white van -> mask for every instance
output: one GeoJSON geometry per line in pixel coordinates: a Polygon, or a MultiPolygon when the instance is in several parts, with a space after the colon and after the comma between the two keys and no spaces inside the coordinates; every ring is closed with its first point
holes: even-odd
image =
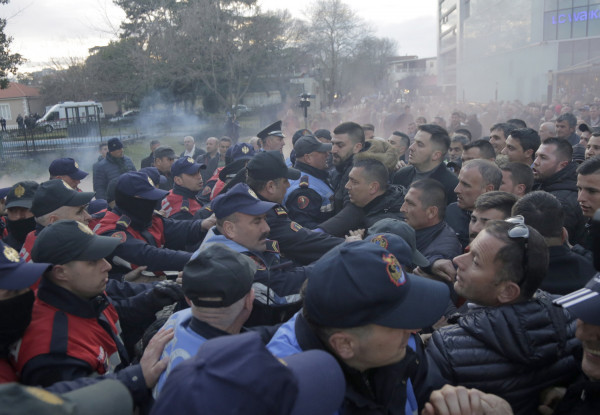
{"type": "Polygon", "coordinates": [[[54,105],[47,110],[43,117],[37,120],[36,126],[43,128],[46,132],[50,132],[58,128],[65,128],[69,125],[76,124],[83,124],[89,122],[96,122],[105,117],[102,104],[92,101],[75,102],[71,101],[67,101],[54,105]]]}

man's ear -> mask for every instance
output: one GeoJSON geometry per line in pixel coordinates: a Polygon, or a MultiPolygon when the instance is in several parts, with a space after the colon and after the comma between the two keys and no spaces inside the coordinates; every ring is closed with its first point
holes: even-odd
{"type": "Polygon", "coordinates": [[[333,351],[344,360],[348,360],[353,358],[355,354],[354,349],[355,341],[352,335],[344,331],[335,333],[329,337],[329,344],[333,351]]]}
{"type": "Polygon", "coordinates": [[[519,184],[515,187],[517,188],[518,195],[521,196],[525,195],[525,191],[526,189],[525,184],[519,184]]]}
{"type": "Polygon", "coordinates": [[[174,176],[173,179],[175,184],[180,185],[178,186],[183,186],[183,181],[181,177],[179,176],[174,176]]]}
{"type": "Polygon", "coordinates": [[[437,206],[430,206],[425,209],[425,212],[428,219],[432,219],[437,217],[438,215],[438,211],[439,211],[437,206]]]}
{"type": "Polygon", "coordinates": [[[360,143],[356,143],[353,147],[353,153],[356,154],[360,152],[363,148],[363,144],[359,142],[360,143]]]}
{"type": "Polygon", "coordinates": [[[68,275],[67,273],[64,265],[54,265],[51,270],[50,274],[53,280],[59,282],[64,282],[69,280],[68,275]]]}
{"type": "Polygon", "coordinates": [[[432,161],[436,161],[440,160],[443,156],[444,154],[442,151],[438,150],[437,150],[433,152],[431,158],[432,161]]]}
{"type": "Polygon", "coordinates": [[[505,281],[502,285],[500,291],[498,292],[497,299],[500,304],[507,304],[512,302],[520,296],[521,292],[520,286],[516,283],[512,281],[505,281]]]}
{"type": "Polygon", "coordinates": [[[222,233],[229,239],[233,239],[235,236],[235,226],[233,222],[229,221],[224,221],[223,225],[222,226],[222,233]]]}

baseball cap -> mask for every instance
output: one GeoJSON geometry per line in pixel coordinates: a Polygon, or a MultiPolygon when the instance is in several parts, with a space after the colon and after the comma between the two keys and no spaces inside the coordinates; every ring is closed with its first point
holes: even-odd
{"type": "Polygon", "coordinates": [[[0,289],[9,290],[20,290],[24,288],[29,287],[34,284],[51,265],[48,263],[28,263],[24,262],[17,251],[11,247],[0,241],[0,289]]]}
{"type": "Polygon", "coordinates": [[[51,176],[68,176],[72,179],[77,180],[82,180],[89,175],[88,173],[79,169],[79,166],[76,161],[72,158],[60,158],[53,161],[52,162],[49,167],[49,172],[51,176]]]}
{"type": "Polygon", "coordinates": [[[174,176],[179,176],[182,174],[195,175],[198,171],[202,169],[206,169],[206,165],[202,164],[196,163],[193,158],[189,157],[181,157],[174,162],[171,167],[171,174],[174,176]]]}
{"type": "Polygon", "coordinates": [[[107,201],[104,199],[96,199],[92,201],[91,201],[88,206],[87,211],[90,215],[93,215],[103,210],[108,209],[109,206],[107,201]]]}
{"type": "Polygon", "coordinates": [[[128,172],[121,175],[118,179],[116,189],[126,195],[149,200],[160,200],[168,194],[168,191],[155,188],[155,184],[149,176],[142,172],[128,172]]]}
{"type": "Polygon", "coordinates": [[[73,220],[60,220],[42,229],[36,239],[31,254],[33,261],[38,262],[47,262],[53,264],[65,264],[69,262],[77,260],[82,261],[94,261],[110,255],[121,241],[117,238],[101,236],[95,234],[83,223],[73,220]]]}
{"type": "Polygon", "coordinates": [[[168,179],[164,176],[160,174],[159,170],[155,167],[151,166],[153,167],[144,167],[137,171],[145,173],[152,181],[154,184],[156,188],[156,183],[162,184],[166,184],[168,179]]]}
{"type": "Polygon", "coordinates": [[[124,148],[123,147],[123,145],[120,139],[115,137],[110,139],[109,139],[107,143],[109,152],[110,152],[124,148]]]}
{"type": "Polygon", "coordinates": [[[426,267],[430,264],[426,257],[416,249],[416,237],[414,229],[405,222],[397,219],[389,218],[379,220],[368,229],[368,235],[379,233],[392,233],[398,235],[408,243],[412,252],[412,264],[421,267],[426,267]]]}
{"type": "Polygon", "coordinates": [[[269,202],[260,200],[254,191],[246,183],[239,183],[232,187],[229,191],[214,198],[211,204],[211,209],[214,213],[217,219],[224,218],[236,212],[240,212],[245,214],[258,216],[263,214],[276,205],[276,203],[269,202]]]}
{"type": "Polygon", "coordinates": [[[296,169],[287,167],[282,154],[278,151],[263,151],[257,153],[247,164],[248,175],[257,180],[274,180],[280,178],[286,178],[296,180],[300,178],[301,172],[296,169]]]}
{"type": "Polygon", "coordinates": [[[256,135],[261,139],[264,139],[269,136],[275,136],[283,138],[285,136],[282,132],[282,121],[280,120],[273,123],[265,128],[256,135]]]}
{"type": "Polygon", "coordinates": [[[331,132],[329,130],[325,129],[319,129],[314,132],[314,136],[318,138],[324,138],[330,141],[332,140],[331,132]]]}
{"type": "Polygon", "coordinates": [[[105,379],[84,387],[62,394],[55,394],[41,388],[22,385],[17,383],[11,383],[0,385],[0,414],[23,415],[36,414],[59,415],[130,415],[133,411],[133,403],[131,395],[123,383],[112,379],[105,379]]]}
{"type": "Polygon", "coordinates": [[[4,199],[7,195],[11,189],[13,187],[7,187],[5,188],[0,188],[0,199],[4,199]]]}
{"type": "Polygon", "coordinates": [[[35,193],[39,186],[38,182],[32,181],[23,181],[15,184],[10,188],[6,196],[6,208],[21,207],[31,209],[35,193]]]}
{"type": "Polygon", "coordinates": [[[306,136],[313,135],[312,131],[308,129],[300,129],[295,132],[292,137],[292,145],[294,146],[298,140],[299,139],[303,136],[306,136]]]}
{"type": "Polygon", "coordinates": [[[227,164],[219,173],[219,179],[225,182],[229,179],[235,178],[236,175],[245,167],[247,163],[255,154],[254,148],[250,144],[244,143],[240,143],[228,148],[225,159],[227,164]]]}
{"type": "Polygon", "coordinates": [[[251,289],[257,267],[256,263],[245,255],[234,251],[223,244],[215,243],[208,245],[196,254],[192,258],[183,268],[182,287],[185,295],[193,301],[195,305],[205,307],[227,307],[242,299],[251,289]],[[214,300],[199,300],[199,298],[214,298],[214,300]]]}
{"type": "Polygon", "coordinates": [[[34,195],[31,208],[32,213],[37,217],[50,213],[63,206],[82,206],[88,204],[94,196],[94,192],[79,192],[73,189],[61,179],[53,179],[40,184],[34,195]]]}
{"type": "Polygon", "coordinates": [[[331,151],[332,147],[332,143],[324,143],[320,142],[317,138],[312,135],[301,136],[295,144],[294,148],[297,157],[301,157],[307,154],[314,152],[327,152],[331,151]]]}
{"type": "Polygon", "coordinates": [[[566,309],[573,315],[586,323],[600,326],[600,273],[594,276],[586,285],[585,287],[556,299],[553,303],[566,309]]]}
{"type": "Polygon", "coordinates": [[[176,155],[174,151],[171,147],[165,146],[158,146],[153,152],[153,157],[156,158],[161,158],[166,157],[175,159],[176,155]]]}
{"type": "Polygon", "coordinates": [[[443,315],[450,299],[449,290],[446,284],[404,272],[403,266],[395,255],[377,244],[366,241],[359,241],[340,245],[326,253],[310,267],[304,301],[304,307],[311,321],[323,327],[340,328],[348,328],[374,324],[392,328],[407,329],[416,329],[431,326],[443,315]]]}
{"type": "Polygon", "coordinates": [[[311,350],[280,359],[274,356],[267,350],[258,333],[250,332],[245,334],[222,336],[206,341],[195,356],[181,363],[172,371],[150,414],[157,415],[179,413],[203,413],[217,415],[240,413],[251,415],[330,415],[340,408],[345,392],[345,379],[340,366],[331,354],[321,350],[311,350]]]}

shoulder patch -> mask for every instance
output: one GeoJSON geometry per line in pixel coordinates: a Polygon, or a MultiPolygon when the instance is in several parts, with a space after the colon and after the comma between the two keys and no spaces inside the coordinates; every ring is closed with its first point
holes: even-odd
{"type": "Polygon", "coordinates": [[[122,231],[119,231],[112,234],[111,237],[116,238],[120,240],[120,243],[124,243],[127,239],[126,233],[122,231]]]}
{"type": "Polygon", "coordinates": [[[304,175],[300,178],[299,187],[304,188],[308,188],[309,186],[309,179],[307,175],[304,175]]]}
{"type": "Polygon", "coordinates": [[[299,230],[303,228],[301,225],[294,221],[291,221],[290,223],[290,227],[294,232],[298,232],[299,230]]]}
{"type": "Polygon", "coordinates": [[[280,251],[278,242],[274,240],[267,240],[266,243],[266,251],[269,252],[279,253],[280,251]]]}
{"type": "Polygon", "coordinates": [[[254,261],[257,266],[257,271],[262,271],[266,270],[266,266],[262,260],[258,257],[255,255],[251,254],[247,256],[254,261]]]}
{"type": "Polygon", "coordinates": [[[309,205],[310,201],[310,199],[306,196],[299,196],[297,199],[297,204],[299,209],[304,209],[309,205]]]}
{"type": "Polygon", "coordinates": [[[123,215],[117,220],[116,225],[119,227],[127,228],[129,227],[131,223],[131,220],[128,216],[124,215],[123,215]]]}
{"type": "Polygon", "coordinates": [[[284,208],[283,208],[279,206],[277,207],[274,208],[274,209],[277,215],[280,216],[287,215],[287,213],[284,208]]]}

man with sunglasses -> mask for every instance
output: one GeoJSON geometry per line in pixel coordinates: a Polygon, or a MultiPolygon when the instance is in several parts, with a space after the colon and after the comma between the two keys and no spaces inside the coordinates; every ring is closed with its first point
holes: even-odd
{"type": "Polygon", "coordinates": [[[546,275],[548,264],[548,250],[542,236],[534,229],[525,225],[522,217],[515,217],[502,221],[490,221],[471,243],[469,252],[453,259],[458,268],[454,288],[458,294],[467,299],[465,311],[449,318],[450,325],[435,331],[427,347],[428,364],[433,377],[436,371],[450,384],[474,388],[501,396],[509,402],[516,414],[534,413],[538,402],[531,398],[548,386],[570,381],[577,375],[577,362],[572,353],[579,346],[575,336],[575,323],[570,315],[553,307],[551,295],[537,289],[546,275]]]}

